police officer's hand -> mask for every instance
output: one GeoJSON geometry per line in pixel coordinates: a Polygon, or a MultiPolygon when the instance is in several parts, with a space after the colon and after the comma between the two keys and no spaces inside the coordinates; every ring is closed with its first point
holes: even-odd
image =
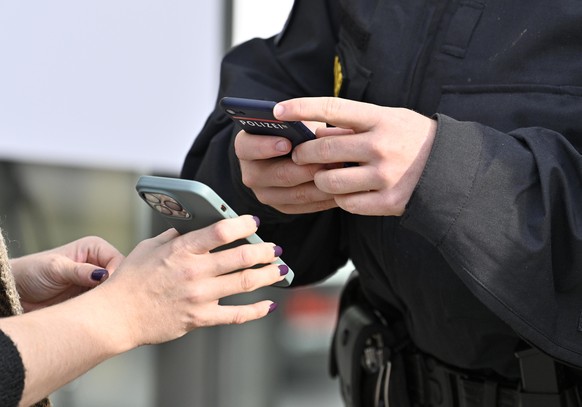
{"type": "Polygon", "coordinates": [[[338,129],[321,128],[316,131],[317,139],[295,147],[292,156],[293,162],[316,171],[313,178],[315,184],[322,194],[332,194],[338,206],[351,213],[386,216],[402,214],[424,170],[436,133],[436,121],[407,109],[383,107],[371,104],[343,99],[342,98],[300,98],[279,103],[274,109],[275,116],[280,120],[297,121],[318,121],[330,124],[338,129]],[[324,164],[330,164],[332,168],[322,169],[324,164]],[[343,165],[349,163],[358,165],[343,165]]]}
{"type": "MultiPolygon", "coordinates": [[[[288,155],[291,150],[291,142],[283,137],[255,135],[242,131],[237,134],[234,145],[236,154],[240,162],[243,183],[253,191],[259,201],[282,212],[291,214],[317,212],[332,208],[337,206],[332,195],[317,188],[313,182],[315,173],[327,166],[316,163],[301,166],[294,163],[288,155]]],[[[305,123],[312,129],[316,127],[316,123],[305,123]]]]}

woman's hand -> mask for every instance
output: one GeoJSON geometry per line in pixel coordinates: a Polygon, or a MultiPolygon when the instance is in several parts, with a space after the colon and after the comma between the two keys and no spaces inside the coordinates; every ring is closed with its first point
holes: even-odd
{"type": "Polygon", "coordinates": [[[273,243],[247,244],[216,252],[211,251],[223,245],[251,235],[257,230],[256,218],[246,215],[235,219],[223,220],[206,228],[180,235],[173,228],[154,238],[143,241],[130,253],[114,275],[97,289],[103,294],[107,291],[108,300],[125,321],[121,325],[128,328],[133,346],[165,342],[180,337],[194,328],[222,324],[238,324],[263,317],[276,307],[272,301],[262,301],[252,304],[232,306],[219,305],[219,299],[236,294],[253,291],[261,287],[269,286],[283,279],[288,270],[286,266],[271,264],[281,252],[273,243]],[[267,264],[258,268],[250,268],[258,264],[267,264]]]}
{"type": "Polygon", "coordinates": [[[27,311],[58,303],[75,296],[96,286],[107,278],[110,273],[114,272],[124,257],[118,250],[101,238],[95,237],[86,237],[65,245],[49,250],[25,256],[11,260],[11,265],[23,309],[27,311]]]}
{"type": "MultiPolygon", "coordinates": [[[[78,275],[78,286],[94,284],[85,272],[60,274],[57,269],[80,270],[83,260],[116,271],[105,281],[93,289],[68,301],[21,315],[0,319],[0,327],[16,344],[20,352],[26,372],[25,384],[21,405],[29,405],[74,379],[104,360],[144,344],[160,343],[178,338],[194,328],[220,324],[242,323],[263,317],[274,309],[275,305],[272,301],[262,301],[252,304],[222,307],[218,302],[220,298],[270,285],[282,280],[288,268],[271,264],[282,250],[272,243],[248,244],[217,252],[211,250],[250,235],[257,230],[257,221],[250,215],[218,222],[206,228],[182,235],[171,229],[153,238],[142,241],[119,265],[120,255],[107,244],[94,238],[83,239],[57,249],[19,260],[15,265],[16,270],[38,282],[38,276],[47,274],[48,291],[64,287],[69,275],[78,275]],[[257,264],[268,264],[259,268],[248,268],[257,264]]],[[[47,290],[35,282],[27,292],[36,298],[47,290]]]]}

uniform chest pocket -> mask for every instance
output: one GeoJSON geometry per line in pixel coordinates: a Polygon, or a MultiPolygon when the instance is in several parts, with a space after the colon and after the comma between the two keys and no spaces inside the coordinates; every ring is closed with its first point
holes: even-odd
{"type": "Polygon", "coordinates": [[[582,87],[572,86],[532,85],[482,85],[460,86],[443,86],[441,100],[437,111],[458,120],[478,122],[504,132],[508,132],[519,128],[532,127],[541,127],[555,131],[565,136],[579,152],[582,152],[582,87]]]}

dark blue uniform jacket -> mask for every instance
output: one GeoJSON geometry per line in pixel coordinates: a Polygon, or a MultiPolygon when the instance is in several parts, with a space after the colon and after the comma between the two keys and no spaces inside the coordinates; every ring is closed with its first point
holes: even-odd
{"type": "Polygon", "coordinates": [[[413,340],[422,350],[458,367],[491,370],[512,378],[519,374],[513,353],[521,337],[559,359],[582,367],[582,102],[582,0],[527,1],[487,0],[438,1],[432,0],[297,0],[284,30],[275,38],[252,40],[231,50],[223,60],[219,96],[251,97],[278,101],[294,97],[334,95],[334,58],[338,55],[345,78],[338,96],[382,105],[406,107],[438,119],[438,134],[426,168],[403,217],[361,217],[338,210],[292,217],[261,205],[243,184],[231,143],[237,131],[229,119],[216,107],[196,140],[185,161],[182,177],[198,179],[214,187],[238,213],[258,215],[262,221],[259,235],[284,247],[284,258],[296,272],[296,285],[322,280],[351,258],[359,270],[367,297],[379,310],[397,309],[402,314],[413,340]]]}

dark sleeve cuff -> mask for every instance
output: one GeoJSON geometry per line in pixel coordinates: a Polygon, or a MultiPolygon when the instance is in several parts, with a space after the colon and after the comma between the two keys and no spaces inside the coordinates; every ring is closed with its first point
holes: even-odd
{"type": "Polygon", "coordinates": [[[438,122],[437,131],[433,147],[422,176],[410,200],[402,219],[403,226],[422,235],[437,247],[442,242],[469,198],[479,163],[482,146],[482,134],[474,123],[468,122],[460,122],[438,113],[435,117],[438,122]]]}
{"type": "Polygon", "coordinates": [[[17,407],[21,399],[24,387],[24,368],[20,354],[14,343],[5,333],[0,330],[0,405],[6,407],[17,407]]]}

